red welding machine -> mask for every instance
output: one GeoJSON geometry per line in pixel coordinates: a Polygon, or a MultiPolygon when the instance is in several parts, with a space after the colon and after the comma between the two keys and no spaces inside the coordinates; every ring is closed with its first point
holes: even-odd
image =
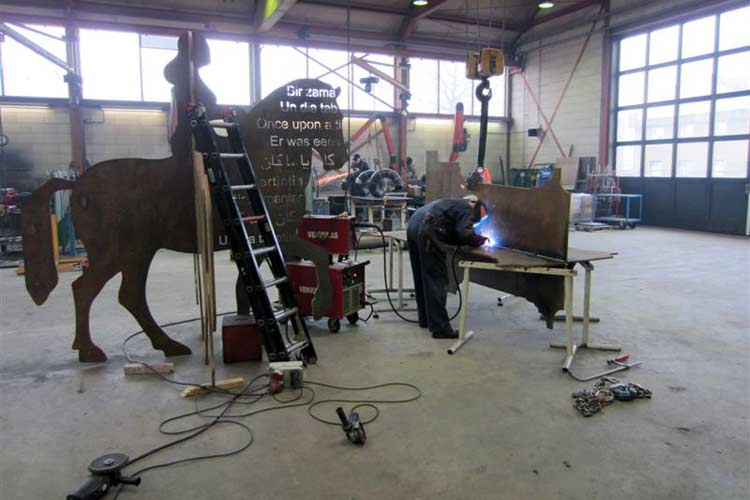
{"type": "Polygon", "coordinates": [[[353,325],[359,320],[358,311],[365,307],[365,267],[368,262],[357,263],[345,259],[354,248],[355,236],[353,217],[343,217],[319,215],[305,215],[298,227],[297,233],[300,238],[321,247],[329,253],[330,261],[333,262],[333,255],[338,255],[340,262],[329,265],[329,274],[333,292],[330,310],[320,311],[313,307],[312,299],[318,286],[316,268],[312,262],[306,261],[287,263],[288,272],[301,313],[313,317],[329,317],[328,326],[331,332],[338,332],[341,325],[341,319],[345,318],[353,325]]]}
{"type": "Polygon", "coordinates": [[[329,275],[332,285],[332,300],[330,310],[321,311],[313,305],[313,300],[317,287],[317,275],[315,265],[309,261],[287,263],[288,274],[292,283],[296,299],[301,313],[308,316],[319,317],[324,316],[329,318],[328,325],[331,332],[339,332],[342,318],[346,318],[351,324],[355,324],[359,318],[358,311],[365,306],[365,267],[367,263],[343,262],[332,264],[329,268],[329,275]]]}
{"type": "Polygon", "coordinates": [[[326,250],[329,254],[348,255],[354,247],[355,236],[354,227],[354,221],[353,217],[344,217],[320,215],[306,215],[302,219],[298,227],[297,232],[298,236],[302,239],[312,243],[326,250]]]}

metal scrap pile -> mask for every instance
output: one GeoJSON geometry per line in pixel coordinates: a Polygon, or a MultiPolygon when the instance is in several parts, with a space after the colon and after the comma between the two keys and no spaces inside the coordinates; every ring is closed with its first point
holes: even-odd
{"type": "Polygon", "coordinates": [[[581,390],[573,393],[572,398],[574,399],[573,406],[585,417],[589,417],[600,411],[604,407],[611,404],[615,401],[631,401],[635,399],[650,399],[652,396],[652,392],[638,384],[621,382],[613,377],[605,377],[596,382],[592,390],[581,390]]]}

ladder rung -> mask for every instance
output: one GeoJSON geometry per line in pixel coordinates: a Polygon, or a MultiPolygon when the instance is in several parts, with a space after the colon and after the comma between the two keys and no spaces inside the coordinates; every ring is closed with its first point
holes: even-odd
{"type": "Polygon", "coordinates": [[[220,153],[220,158],[230,159],[234,158],[235,159],[240,159],[245,157],[245,155],[241,153],[220,153]]]}
{"type": "Polygon", "coordinates": [[[286,346],[287,354],[290,356],[306,347],[311,344],[306,340],[301,341],[292,343],[286,346]]]}
{"type": "Polygon", "coordinates": [[[288,277],[284,276],[278,278],[264,282],[264,286],[265,288],[269,288],[284,283],[288,281],[288,277]]]}
{"type": "Polygon", "coordinates": [[[276,313],[275,316],[276,321],[281,321],[290,317],[298,313],[298,309],[297,307],[293,307],[293,308],[283,310],[276,313]]]}
{"type": "Polygon", "coordinates": [[[231,186],[231,191],[233,192],[242,191],[246,191],[251,190],[256,188],[256,184],[248,184],[244,185],[237,185],[231,186]]]}
{"type": "Polygon", "coordinates": [[[264,247],[256,249],[253,250],[253,254],[256,256],[259,256],[267,254],[272,252],[276,250],[276,246],[267,246],[269,247],[264,247]]]}
{"type": "Polygon", "coordinates": [[[266,215],[258,215],[256,216],[250,216],[242,217],[241,220],[243,222],[256,222],[261,221],[266,219],[266,215]]]}
{"type": "Polygon", "coordinates": [[[210,120],[209,123],[212,127],[223,128],[230,129],[228,128],[233,128],[237,127],[237,123],[235,122],[229,122],[222,120],[218,119],[216,120],[210,120]]]}

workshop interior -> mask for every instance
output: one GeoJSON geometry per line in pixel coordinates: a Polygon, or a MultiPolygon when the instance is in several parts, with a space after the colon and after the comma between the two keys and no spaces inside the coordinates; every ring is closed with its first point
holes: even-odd
{"type": "Polygon", "coordinates": [[[4,0],[0,20],[0,499],[248,499],[747,499],[750,494],[750,11],[747,0],[4,0]]]}

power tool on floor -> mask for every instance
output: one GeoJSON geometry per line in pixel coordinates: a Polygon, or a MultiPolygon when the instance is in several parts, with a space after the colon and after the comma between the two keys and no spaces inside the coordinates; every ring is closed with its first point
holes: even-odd
{"type": "Polygon", "coordinates": [[[342,423],[342,427],[347,436],[348,440],[353,443],[361,446],[365,444],[366,440],[366,434],[363,423],[360,420],[359,413],[353,410],[347,418],[343,408],[339,407],[335,410],[342,423]]]}
{"type": "Polygon", "coordinates": [[[125,484],[137,486],[140,484],[142,478],[125,476],[121,475],[121,469],[129,463],[129,456],[119,453],[114,453],[101,456],[92,461],[88,467],[91,474],[88,479],[77,488],[75,492],[71,493],[66,496],[66,500],[96,500],[103,497],[113,488],[121,484],[125,484]]]}

